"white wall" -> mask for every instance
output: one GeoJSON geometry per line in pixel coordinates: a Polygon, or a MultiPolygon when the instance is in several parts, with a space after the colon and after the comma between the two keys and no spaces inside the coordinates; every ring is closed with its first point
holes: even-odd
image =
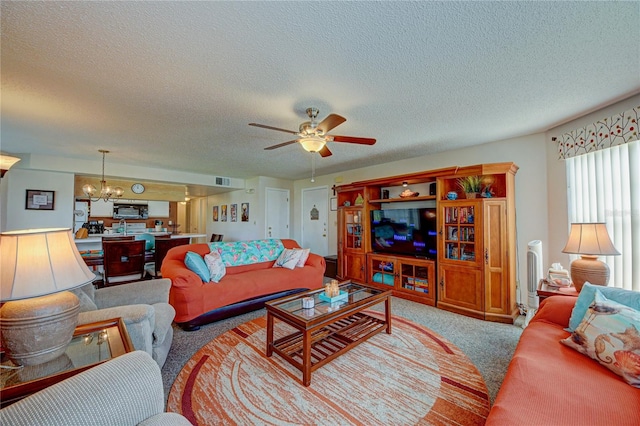
{"type": "MultiPolygon", "coordinates": [[[[292,238],[300,240],[300,196],[302,188],[324,185],[333,186],[363,180],[403,174],[454,166],[464,166],[484,163],[507,162],[514,162],[520,167],[516,175],[516,219],[518,258],[517,265],[517,279],[522,283],[520,300],[526,300],[526,261],[527,242],[536,239],[542,240],[546,247],[548,239],[547,167],[547,158],[545,140],[545,134],[539,134],[510,139],[462,149],[449,151],[386,164],[373,166],[332,175],[317,177],[314,183],[307,179],[295,181],[294,204],[294,224],[292,238]]],[[[334,255],[337,251],[337,212],[330,212],[329,242],[330,250],[334,255]]]]}
{"type": "Polygon", "coordinates": [[[292,191],[292,181],[267,177],[256,177],[246,180],[246,189],[211,196],[207,198],[207,232],[210,236],[212,233],[223,234],[225,241],[238,241],[265,238],[265,191],[267,187],[287,189],[292,191]],[[227,222],[213,222],[212,216],[213,206],[220,206],[227,205],[227,222]],[[249,222],[241,222],[241,203],[249,203],[249,222]],[[231,222],[230,204],[237,204],[237,222],[231,222]]]}
{"type": "Polygon", "coordinates": [[[3,214],[2,231],[7,231],[34,228],[64,227],[73,228],[74,190],[74,174],[68,173],[50,172],[13,168],[7,172],[2,180],[2,189],[5,193],[0,200],[3,204],[0,208],[3,214]],[[26,189],[54,191],[54,210],[26,210],[26,189]]]}

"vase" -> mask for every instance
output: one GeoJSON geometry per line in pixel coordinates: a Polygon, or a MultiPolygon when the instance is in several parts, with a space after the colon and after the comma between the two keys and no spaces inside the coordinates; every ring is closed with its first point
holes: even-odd
{"type": "Polygon", "coordinates": [[[473,199],[478,198],[479,193],[475,192],[469,192],[464,194],[467,199],[473,199]]]}

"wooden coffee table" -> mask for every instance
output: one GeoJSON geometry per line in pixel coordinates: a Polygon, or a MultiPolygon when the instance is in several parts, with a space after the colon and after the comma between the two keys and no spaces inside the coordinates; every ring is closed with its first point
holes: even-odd
{"type": "Polygon", "coordinates": [[[340,289],[348,294],[347,298],[341,302],[331,303],[321,300],[320,295],[325,289],[310,291],[274,300],[266,303],[267,317],[267,331],[266,354],[268,358],[275,352],[303,373],[302,384],[309,387],[312,372],[386,328],[386,334],[391,334],[391,291],[378,289],[350,282],[340,284],[340,289]],[[276,318],[293,327],[296,331],[274,341],[274,322],[276,318]],[[385,304],[385,320],[362,313],[364,310],[382,302],[385,304]],[[303,309],[302,300],[306,297],[314,297],[314,307],[310,309],[303,309]]]}

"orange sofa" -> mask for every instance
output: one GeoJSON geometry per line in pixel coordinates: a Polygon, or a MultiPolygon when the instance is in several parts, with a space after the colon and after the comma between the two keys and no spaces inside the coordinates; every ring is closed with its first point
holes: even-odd
{"type": "Polygon", "coordinates": [[[487,420],[486,425],[581,425],[640,425],[640,389],[631,386],[618,376],[592,359],[564,345],[559,341],[571,335],[563,329],[567,327],[577,297],[553,296],[543,301],[538,312],[523,332],[506,375],[487,420]]]}
{"type": "MultiPolygon", "coordinates": [[[[212,282],[204,283],[200,277],[185,266],[184,260],[187,252],[191,251],[204,256],[211,251],[209,244],[204,243],[179,246],[169,250],[161,266],[162,277],[172,279],[169,302],[176,310],[175,322],[185,330],[197,330],[201,325],[262,308],[265,302],[272,299],[303,291],[322,287],[326,263],[324,258],[316,254],[310,253],[303,267],[296,267],[292,270],[285,268],[273,268],[274,260],[238,266],[226,266],[226,274],[218,283],[212,282]]],[[[283,239],[284,248],[300,248],[295,240],[283,239]]]]}

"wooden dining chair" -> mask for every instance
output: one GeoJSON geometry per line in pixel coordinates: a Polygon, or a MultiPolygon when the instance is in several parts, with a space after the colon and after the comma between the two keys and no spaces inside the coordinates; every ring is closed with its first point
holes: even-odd
{"type": "Polygon", "coordinates": [[[103,240],[104,278],[104,286],[116,285],[128,282],[137,281],[142,279],[144,275],[145,257],[145,246],[146,242],[144,240],[114,241],[103,240]]]}
{"type": "Polygon", "coordinates": [[[102,237],[102,240],[103,242],[108,241],[133,241],[135,238],[136,237],[132,235],[130,236],[120,236],[106,237],[102,237]]]}
{"type": "Polygon", "coordinates": [[[190,237],[185,237],[173,238],[167,237],[163,238],[159,237],[156,237],[155,242],[155,277],[157,278],[161,277],[160,269],[163,261],[167,253],[171,248],[182,245],[189,244],[190,242],[190,237]]]}
{"type": "Polygon", "coordinates": [[[213,233],[211,237],[210,243],[211,242],[218,242],[223,240],[223,234],[217,234],[213,233]]]}

